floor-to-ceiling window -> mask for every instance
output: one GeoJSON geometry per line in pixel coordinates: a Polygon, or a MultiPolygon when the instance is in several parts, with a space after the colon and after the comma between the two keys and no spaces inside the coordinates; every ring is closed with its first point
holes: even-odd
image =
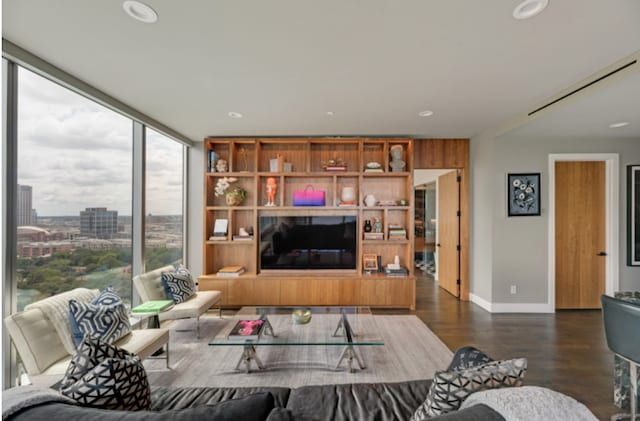
{"type": "Polygon", "coordinates": [[[145,269],[149,271],[166,265],[183,263],[183,187],[184,183],[183,158],[184,146],[177,142],[147,127],[146,134],[145,184],[146,188],[145,219],[145,269]]]}
{"type": "Polygon", "coordinates": [[[26,304],[75,287],[100,288],[111,286],[128,302],[131,297],[131,267],[132,245],[131,236],[132,194],[132,120],[21,67],[18,72],[18,149],[17,172],[18,188],[16,205],[17,219],[17,307],[20,311],[26,304]]]}

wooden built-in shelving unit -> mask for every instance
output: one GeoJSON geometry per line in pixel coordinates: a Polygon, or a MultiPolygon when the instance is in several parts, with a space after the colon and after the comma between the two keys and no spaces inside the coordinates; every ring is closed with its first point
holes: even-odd
{"type": "Polygon", "coordinates": [[[199,289],[223,291],[223,306],[231,307],[246,305],[367,305],[377,307],[415,308],[415,278],[413,274],[414,216],[412,176],[413,170],[413,140],[404,138],[206,138],[205,143],[205,185],[203,274],[199,279],[199,289]],[[324,215],[328,216],[347,215],[357,216],[357,267],[353,270],[295,270],[261,272],[259,266],[260,242],[258,225],[259,217],[276,215],[324,215]],[[362,265],[362,254],[381,255],[383,265],[393,262],[394,256],[399,256],[401,265],[409,270],[409,276],[392,277],[381,274],[365,274],[362,265]],[[234,184],[244,187],[248,192],[246,199],[238,206],[227,206],[224,197],[215,197],[214,192],[217,181],[222,177],[234,177],[239,180],[234,184]],[[308,184],[325,191],[327,205],[319,207],[305,207],[293,206],[293,191],[305,188],[308,184]],[[363,240],[364,220],[378,218],[382,221],[385,240],[363,240]],[[402,145],[405,167],[403,172],[392,172],[390,166],[390,148],[394,145],[402,145]],[[210,241],[215,220],[220,218],[229,220],[229,231],[226,241],[210,241]],[[208,172],[207,156],[211,150],[229,163],[228,172],[208,172]],[[215,273],[221,268],[230,265],[243,265],[247,271],[237,278],[220,278],[215,273]],[[408,202],[405,206],[364,206],[364,197],[370,194],[383,201],[397,201],[405,198],[408,202]],[[275,178],[278,184],[275,206],[266,206],[265,186],[269,177],[275,178]],[[340,195],[345,185],[355,189],[357,203],[353,206],[340,206],[340,195]],[[407,231],[407,240],[386,240],[390,224],[401,224],[407,231]],[[270,172],[270,160],[282,155],[284,161],[291,164],[291,172],[270,172]],[[346,171],[326,171],[321,163],[339,157],[347,166],[346,171]],[[240,227],[254,226],[254,238],[250,240],[232,240],[240,227]],[[364,172],[365,167],[368,162],[379,162],[385,171],[380,173],[364,172]]]}

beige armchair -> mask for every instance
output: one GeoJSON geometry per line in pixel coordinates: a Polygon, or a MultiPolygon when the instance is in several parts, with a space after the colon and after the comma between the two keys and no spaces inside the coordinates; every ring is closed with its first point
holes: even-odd
{"type": "MultiPolygon", "coordinates": [[[[219,315],[221,318],[221,303],[222,293],[219,291],[197,291],[195,295],[190,298],[186,301],[175,305],[167,311],[159,313],[159,321],[191,318],[195,318],[195,329],[197,338],[200,339],[199,323],[199,319],[201,315],[216,304],[218,304],[219,315]]],[[[167,300],[168,298],[161,281],[161,273],[174,271],[174,267],[169,265],[134,277],[133,282],[135,288],[142,302],[153,300],[167,300]]]]}
{"type": "MultiPolygon", "coordinates": [[[[43,386],[51,386],[63,378],[70,360],[75,353],[75,349],[69,328],[64,323],[68,317],[63,310],[68,300],[89,301],[98,295],[99,291],[82,288],[77,288],[28,305],[24,311],[12,314],[5,318],[5,325],[32,384],[43,386]],[[50,313],[46,315],[41,306],[49,306],[57,302],[60,309],[59,314],[50,313]]],[[[144,360],[166,345],[167,349],[166,356],[167,368],[169,364],[169,331],[165,329],[144,329],[133,330],[127,335],[116,341],[115,345],[135,354],[144,360]]]]}

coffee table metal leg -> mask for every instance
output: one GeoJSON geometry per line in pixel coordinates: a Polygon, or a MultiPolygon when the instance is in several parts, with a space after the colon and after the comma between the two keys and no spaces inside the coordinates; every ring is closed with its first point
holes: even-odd
{"type": "Polygon", "coordinates": [[[361,370],[367,368],[355,349],[352,345],[347,345],[344,349],[336,365],[336,369],[338,369],[343,360],[346,358],[349,370],[349,372],[353,373],[356,371],[353,367],[353,360],[355,359],[358,365],[361,370]]]}
{"type": "Polygon", "coordinates": [[[251,360],[255,360],[256,366],[260,369],[265,369],[262,363],[257,355],[254,345],[244,345],[242,354],[235,368],[237,370],[239,369],[240,365],[244,362],[247,374],[251,369],[251,360]]]}

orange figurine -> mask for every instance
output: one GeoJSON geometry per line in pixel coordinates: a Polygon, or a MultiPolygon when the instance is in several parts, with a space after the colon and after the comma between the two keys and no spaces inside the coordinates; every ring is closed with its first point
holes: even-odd
{"type": "Polygon", "coordinates": [[[265,188],[267,197],[267,202],[266,206],[275,206],[275,199],[278,187],[277,183],[275,178],[271,177],[267,179],[265,188]]]}

